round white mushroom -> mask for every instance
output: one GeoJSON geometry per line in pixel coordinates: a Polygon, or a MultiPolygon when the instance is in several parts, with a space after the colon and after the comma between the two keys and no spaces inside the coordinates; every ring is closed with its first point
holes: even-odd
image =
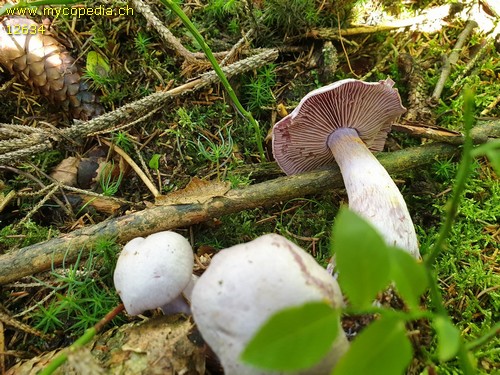
{"type": "Polygon", "coordinates": [[[118,259],[114,274],[114,281],[115,287],[123,302],[127,313],[131,315],[137,315],[149,309],[161,308],[166,313],[182,312],[186,313],[190,312],[189,306],[186,302],[183,293],[185,289],[190,293],[195,279],[192,275],[194,262],[194,257],[192,249],[188,241],[182,235],[169,231],[154,233],[146,238],[139,237],[132,240],[125,245],[118,259]]]}
{"type": "Polygon", "coordinates": [[[336,161],[340,168],[348,196],[350,208],[369,221],[383,236],[387,244],[402,248],[418,259],[420,255],[416,233],[406,204],[399,190],[385,169],[370,151],[381,151],[393,122],[405,111],[397,90],[392,87],[394,83],[390,78],[376,83],[368,83],[352,79],[339,81],[311,92],[304,97],[294,111],[277,123],[273,129],[273,153],[277,162],[286,174],[293,174],[311,170],[336,161]]]}
{"type": "MultiPolygon", "coordinates": [[[[214,256],[208,268],[196,283],[192,295],[192,310],[194,319],[200,332],[207,343],[218,356],[224,369],[226,375],[242,375],[275,374],[254,368],[242,363],[239,358],[246,345],[264,323],[277,312],[288,307],[299,306],[307,302],[327,301],[334,307],[342,307],[343,299],[337,282],[316,262],[314,258],[292,242],[277,234],[267,234],[247,243],[234,246],[221,251],[214,256]]],[[[299,374],[329,374],[339,357],[347,350],[348,343],[340,327],[340,335],[333,344],[330,353],[315,367],[299,374]]]]}

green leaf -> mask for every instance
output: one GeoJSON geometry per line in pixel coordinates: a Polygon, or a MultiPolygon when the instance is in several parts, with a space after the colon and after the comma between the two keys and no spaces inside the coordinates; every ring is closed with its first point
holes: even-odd
{"type": "Polygon", "coordinates": [[[154,170],[158,170],[159,168],[159,160],[161,156],[160,154],[153,154],[153,155],[148,163],[150,168],[154,170]]]}
{"type": "Polygon", "coordinates": [[[491,165],[497,175],[500,175],[500,148],[495,148],[497,149],[491,149],[486,151],[485,153],[488,158],[491,165]]]}
{"type": "Polygon", "coordinates": [[[248,344],[241,356],[242,360],[256,367],[279,371],[294,371],[311,367],[320,361],[330,350],[339,330],[340,322],[339,312],[335,310],[328,304],[321,302],[316,302],[282,310],[271,317],[260,329],[248,344]]]}
{"type": "Polygon", "coordinates": [[[489,160],[490,164],[497,175],[500,175],[500,140],[493,140],[493,141],[485,143],[477,147],[472,150],[472,156],[477,157],[486,156],[489,160]]]}
{"type": "Polygon", "coordinates": [[[89,72],[97,75],[103,77],[107,77],[110,71],[110,68],[106,58],[94,51],[90,51],[87,55],[86,68],[89,72]]]}
{"type": "Polygon", "coordinates": [[[376,297],[377,293],[388,285],[390,281],[390,263],[389,250],[379,233],[366,221],[358,215],[347,209],[341,209],[335,220],[332,233],[332,250],[336,255],[336,261],[339,273],[339,281],[341,288],[349,298],[350,302],[354,308],[369,308],[376,297]]]}
{"type": "Polygon", "coordinates": [[[405,322],[397,317],[392,317],[384,316],[379,320],[374,322],[362,331],[357,338],[354,339],[349,350],[340,360],[332,373],[334,375],[401,375],[412,359],[412,347],[409,340],[406,335],[405,322]]]}
{"type": "Polygon", "coordinates": [[[418,309],[420,304],[420,297],[427,287],[428,281],[425,267],[423,263],[420,263],[407,252],[398,248],[391,248],[390,256],[392,264],[391,267],[391,279],[395,282],[397,290],[410,309],[418,309]]]}
{"type": "Polygon", "coordinates": [[[461,339],[459,330],[455,327],[448,317],[438,316],[433,320],[433,326],[437,334],[438,344],[437,351],[438,357],[440,361],[446,361],[452,359],[458,352],[460,344],[461,339]]]}

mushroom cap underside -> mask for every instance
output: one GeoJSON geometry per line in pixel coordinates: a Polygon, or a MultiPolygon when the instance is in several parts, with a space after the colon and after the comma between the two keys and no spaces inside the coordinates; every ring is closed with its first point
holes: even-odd
{"type": "Polygon", "coordinates": [[[284,172],[289,175],[315,169],[334,162],[334,158],[328,146],[328,138],[336,130],[342,128],[352,128],[356,130],[359,136],[369,149],[373,151],[381,151],[393,122],[406,110],[402,105],[398,90],[392,87],[394,82],[388,77],[386,80],[372,83],[351,79],[342,80],[313,91],[306,95],[292,112],[276,124],[273,129],[273,152],[275,159],[284,172]]]}

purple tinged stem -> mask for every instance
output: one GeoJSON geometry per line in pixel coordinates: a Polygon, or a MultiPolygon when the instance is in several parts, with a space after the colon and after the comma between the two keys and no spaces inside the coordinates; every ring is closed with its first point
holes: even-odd
{"type": "Polygon", "coordinates": [[[420,256],[415,229],[405,202],[398,188],[388,173],[360,138],[356,130],[348,128],[340,128],[330,135],[327,142],[330,149],[341,171],[348,196],[350,209],[367,219],[381,234],[388,245],[402,248],[419,260],[420,256]]]}

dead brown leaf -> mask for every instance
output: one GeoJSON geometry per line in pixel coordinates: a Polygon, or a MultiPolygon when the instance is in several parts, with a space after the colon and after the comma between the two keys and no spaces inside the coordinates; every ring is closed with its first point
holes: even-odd
{"type": "MultiPolygon", "coordinates": [[[[132,323],[111,329],[100,336],[87,346],[75,352],[55,373],[68,375],[88,373],[97,374],[101,373],[138,375],[189,374],[196,375],[205,373],[205,345],[195,344],[189,338],[192,333],[193,325],[192,321],[180,315],[156,317],[142,323],[132,323]],[[80,372],[86,367],[87,372],[80,372]]],[[[7,371],[7,375],[22,375],[35,374],[47,365],[60,351],[53,351],[16,365],[7,371]]]]}
{"type": "Polygon", "coordinates": [[[174,192],[164,196],[158,196],[156,200],[156,205],[172,205],[183,204],[204,203],[215,197],[224,196],[230,189],[230,183],[219,181],[210,181],[202,180],[196,177],[194,177],[185,188],[174,192]]]}
{"type": "Polygon", "coordinates": [[[78,167],[80,163],[80,158],[76,157],[68,157],[60,162],[54,169],[50,175],[53,179],[65,185],[72,186],[77,186],[77,179],[78,167]]]}

